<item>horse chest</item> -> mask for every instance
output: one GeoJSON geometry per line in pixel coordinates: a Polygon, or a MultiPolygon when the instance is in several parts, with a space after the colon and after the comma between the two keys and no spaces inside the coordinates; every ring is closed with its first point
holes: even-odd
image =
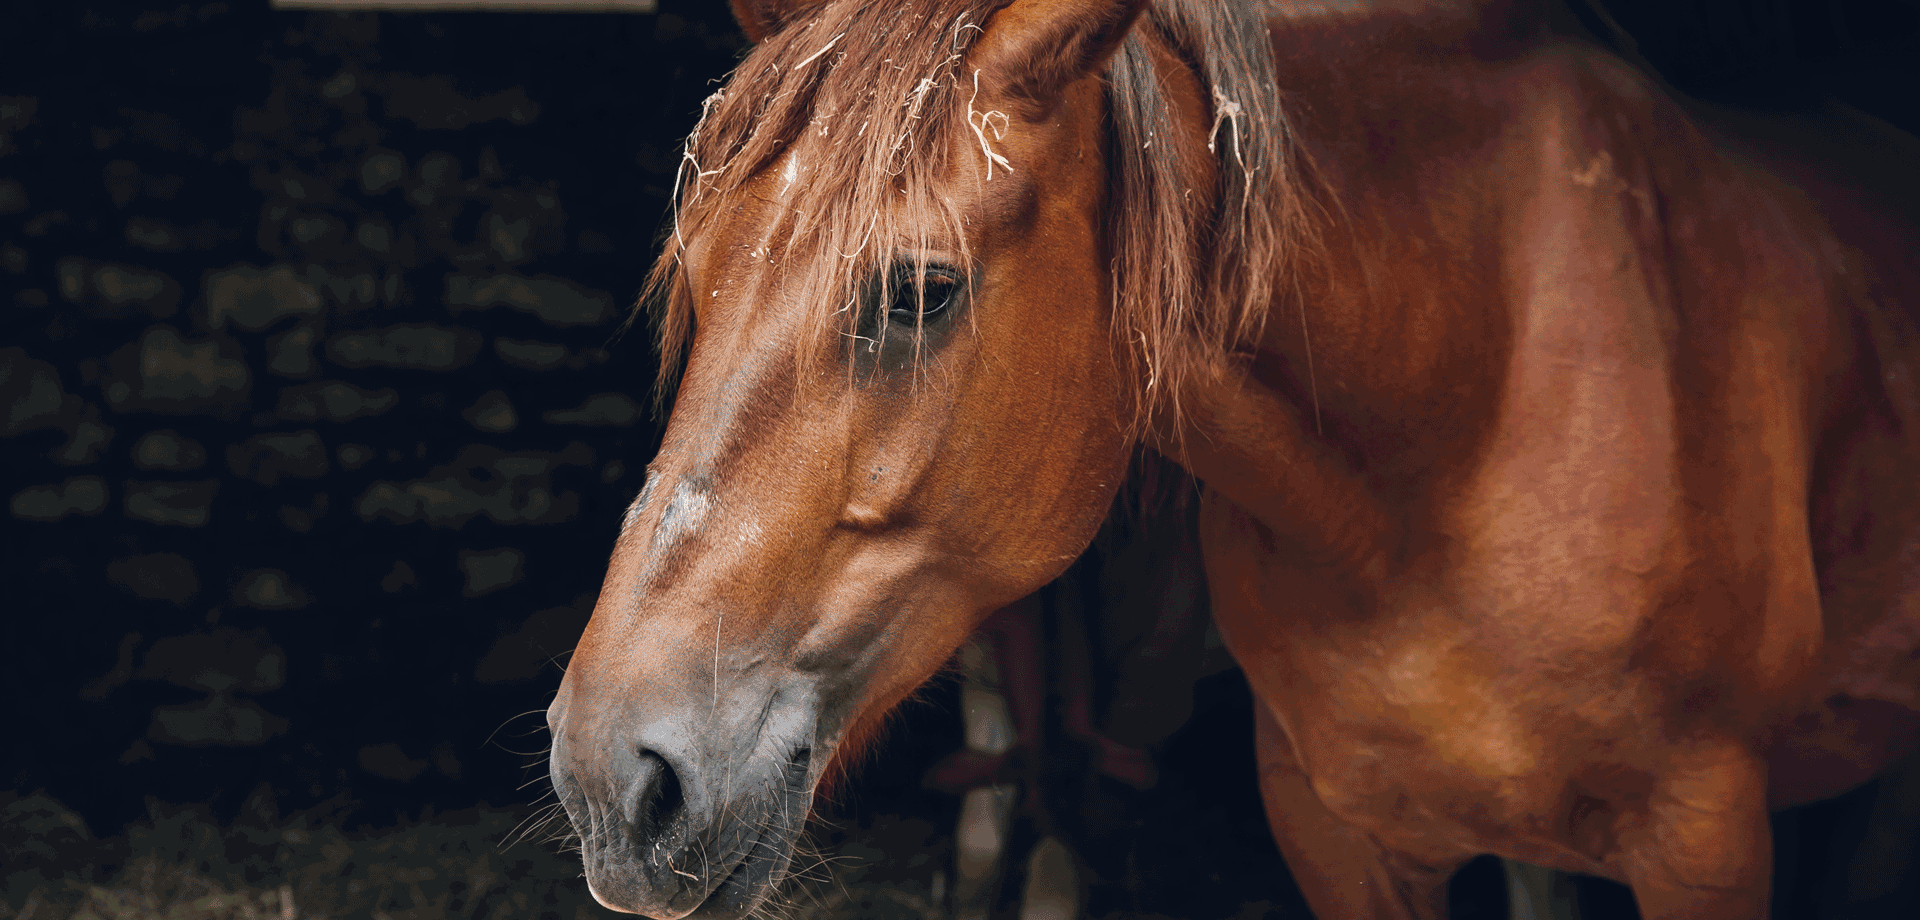
{"type": "Polygon", "coordinates": [[[1410,629],[1387,640],[1344,649],[1304,634],[1295,637],[1291,682],[1269,672],[1255,679],[1264,702],[1278,714],[1319,797],[1330,809],[1358,825],[1420,833],[1438,830],[1451,834],[1516,825],[1556,798],[1563,777],[1553,731],[1542,731],[1542,716],[1533,700],[1515,699],[1490,662],[1427,630],[1410,629]]]}
{"type": "Polygon", "coordinates": [[[1247,674],[1257,699],[1277,718],[1319,800],[1335,814],[1386,841],[1401,837],[1448,840],[1476,851],[1502,839],[1559,845],[1548,828],[1567,828],[1571,791],[1590,758],[1594,739],[1628,738],[1650,694],[1630,677],[1615,673],[1593,646],[1612,644],[1606,637],[1549,634],[1548,630],[1507,623],[1513,634],[1504,636],[1444,605],[1383,599],[1321,573],[1293,571],[1262,557],[1259,540],[1228,540],[1220,530],[1208,531],[1208,569],[1216,626],[1247,674]]]}

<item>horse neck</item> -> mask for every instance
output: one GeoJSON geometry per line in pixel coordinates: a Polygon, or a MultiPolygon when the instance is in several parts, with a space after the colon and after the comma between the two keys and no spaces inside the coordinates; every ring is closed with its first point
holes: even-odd
{"type": "MultiPolygon", "coordinates": [[[[1308,559],[1351,562],[1393,551],[1397,530],[1384,483],[1418,481],[1436,443],[1471,435],[1491,417],[1507,336],[1500,312],[1486,308],[1502,296],[1485,256],[1469,250],[1485,237],[1480,215],[1451,204],[1497,178],[1465,160],[1431,167],[1414,159],[1385,170],[1377,155],[1380,100],[1397,100],[1408,138],[1447,135],[1456,126],[1491,131],[1483,112],[1474,111],[1474,69],[1489,50],[1528,41],[1540,23],[1506,4],[1389,3],[1357,16],[1284,3],[1270,23],[1284,97],[1302,164],[1299,178],[1316,226],[1311,245],[1290,254],[1285,264],[1248,268],[1285,274],[1256,344],[1188,385],[1181,399],[1180,424],[1157,427],[1153,443],[1222,495],[1242,506],[1308,559]],[[1433,36],[1416,27],[1429,19],[1440,32],[1458,32],[1457,63],[1434,53],[1433,36]],[[1460,265],[1486,270],[1461,276],[1460,265]]],[[[1208,111],[1209,101],[1181,95],[1174,106],[1208,111]]]]}

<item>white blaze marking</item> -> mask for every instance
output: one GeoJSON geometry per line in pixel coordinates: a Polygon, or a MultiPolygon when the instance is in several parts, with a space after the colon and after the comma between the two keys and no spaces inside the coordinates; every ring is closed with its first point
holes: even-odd
{"type": "Polygon", "coordinates": [[[653,539],[652,550],[655,555],[669,553],[680,543],[700,529],[711,506],[711,496],[704,490],[693,487],[682,481],[675,488],[671,499],[663,511],[653,539]]]}

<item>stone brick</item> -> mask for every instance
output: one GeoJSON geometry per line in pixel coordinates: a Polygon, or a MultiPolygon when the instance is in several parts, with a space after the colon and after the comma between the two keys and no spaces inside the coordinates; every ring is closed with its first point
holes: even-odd
{"type": "Polygon", "coordinates": [[[243,631],[230,627],[222,627],[209,631],[160,639],[146,652],[136,678],[161,681],[185,688],[221,692],[234,691],[263,692],[279,688],[285,683],[286,655],[264,630],[256,629],[243,631]]]}
{"type": "Polygon", "coordinates": [[[72,223],[72,217],[62,210],[55,210],[41,213],[30,220],[22,227],[23,232],[29,237],[39,238],[47,235],[56,228],[72,223]]]}
{"type": "Polygon", "coordinates": [[[185,249],[206,250],[218,248],[237,241],[242,237],[241,231],[212,219],[203,219],[183,228],[162,220],[151,218],[134,218],[129,220],[126,233],[128,242],[157,252],[172,253],[185,249]]]}
{"type": "Polygon", "coordinates": [[[289,235],[298,243],[310,247],[342,238],[345,233],[345,223],[329,214],[311,214],[297,217],[289,221],[287,227],[289,235]]]}
{"type": "Polygon", "coordinates": [[[385,222],[377,219],[362,220],[355,233],[355,241],[364,248],[378,255],[384,255],[392,249],[392,230],[385,222]]]}
{"type": "Polygon", "coordinates": [[[290,529],[302,533],[309,532],[317,521],[324,517],[330,505],[330,496],[324,492],[313,496],[305,507],[290,505],[281,506],[278,513],[282,523],[290,529]]]}
{"type": "Polygon", "coordinates": [[[38,98],[28,96],[12,96],[0,95],[0,157],[15,152],[18,148],[13,139],[13,135],[29,126],[32,122],[38,106],[38,98]]]}
{"type": "Polygon", "coordinates": [[[549,410],[543,414],[543,419],[550,423],[596,426],[630,426],[640,418],[640,410],[631,398],[619,393],[610,392],[591,396],[577,408],[569,410],[549,410]]]}
{"type": "Polygon", "coordinates": [[[173,200],[184,184],[184,177],[176,175],[155,176],[144,173],[137,163],[124,159],[118,159],[107,164],[103,170],[103,182],[116,206],[124,208],[142,194],[164,200],[173,200]]]}
{"type": "Polygon", "coordinates": [[[140,192],[142,175],[138,165],[128,160],[121,159],[110,162],[103,170],[103,181],[116,207],[126,207],[140,192]]]}
{"type": "Polygon", "coordinates": [[[551,370],[561,365],[568,358],[568,349],[562,345],[529,340],[518,340],[504,337],[495,339],[495,352],[510,365],[535,370],[551,370]]]}
{"type": "Polygon", "coordinates": [[[383,577],[380,583],[381,590],[386,593],[398,593],[406,588],[418,586],[415,573],[411,566],[403,561],[395,561],[387,575],[383,577]]]}
{"type": "Polygon", "coordinates": [[[115,305],[129,304],[141,306],[154,316],[162,318],[173,315],[180,296],[180,286],[170,277],[160,273],[123,265],[103,264],[94,267],[90,277],[94,291],[108,303],[115,305]]]}
{"type": "Polygon", "coordinates": [[[199,592],[199,580],[192,564],[186,557],[173,553],[155,553],[122,557],[109,563],[107,570],[109,580],[124,591],[139,597],[171,601],[176,604],[183,604],[199,592]]]}
{"type": "Polygon", "coordinates": [[[431,526],[457,529],[482,514],[500,524],[549,524],[568,520],[578,511],[579,495],[569,491],[555,495],[551,482],[552,469],[562,465],[593,466],[593,450],[577,442],[561,453],[520,452],[510,453],[486,445],[469,445],[449,464],[435,467],[426,477],[406,482],[379,481],[367,489],[355,503],[356,513],[365,521],[383,520],[398,524],[424,522],[431,526]]]}
{"type": "Polygon", "coordinates": [[[118,319],[145,313],[156,318],[165,318],[175,314],[182,293],[180,285],[168,275],[133,266],[96,262],[78,257],[69,257],[58,261],[56,268],[61,294],[67,301],[82,306],[89,315],[99,318],[118,319]]]}
{"type": "Polygon", "coordinates": [[[546,277],[533,278],[510,274],[479,276],[455,273],[446,276],[446,301],[452,312],[485,309],[501,305],[536,316],[552,325],[592,325],[602,323],[612,314],[611,296],[604,292],[582,287],[566,279],[546,277]]]}
{"type": "Polygon", "coordinates": [[[459,551],[458,566],[465,577],[463,596],[476,597],[516,584],[523,578],[524,553],[514,548],[501,548],[488,551],[459,551]]]}
{"type": "Polygon", "coordinates": [[[209,328],[220,331],[230,322],[235,326],[251,331],[261,331],[287,317],[312,315],[322,310],[322,300],[317,289],[297,274],[291,266],[282,264],[261,268],[243,263],[225,270],[213,272],[206,283],[206,320],[209,328]]]}
{"type": "Polygon", "coordinates": [[[286,388],[280,392],[276,412],[280,419],[296,421],[328,420],[342,422],[357,418],[379,415],[398,405],[399,399],[396,391],[389,388],[366,390],[345,382],[331,381],[286,388]]]}
{"type": "Polygon", "coordinates": [[[317,333],[312,325],[303,324],[288,332],[274,337],[268,341],[269,370],[276,375],[292,377],[311,376],[318,368],[313,352],[317,333]]]}
{"type": "Polygon", "coordinates": [[[282,475],[303,478],[319,478],[329,471],[328,453],[316,431],[309,429],[295,433],[257,435],[240,444],[230,446],[227,451],[228,462],[233,474],[269,486],[276,485],[282,475]]]}
{"type": "Polygon", "coordinates": [[[135,217],[129,219],[125,227],[124,236],[129,243],[156,252],[168,253],[182,251],[186,246],[185,236],[168,221],[154,218],[135,217]]]}
{"type": "Polygon", "coordinates": [[[429,768],[427,760],[410,757],[397,742],[365,746],[358,751],[357,760],[361,768],[371,774],[396,781],[407,782],[417,777],[429,768]]]}
{"type": "MultiPolygon", "coordinates": [[[[311,172],[285,161],[278,161],[271,166],[256,167],[249,175],[253,187],[267,194],[269,200],[284,205],[296,203],[311,207],[333,207],[343,203],[339,191],[325,175],[311,172]]],[[[308,217],[319,216],[325,212],[315,212],[308,217]]]]}
{"type": "Polygon", "coordinates": [[[540,107],[518,86],[500,92],[482,96],[465,96],[455,89],[452,78],[442,75],[419,77],[406,74],[393,74],[386,78],[384,87],[373,91],[386,94],[387,114],[391,117],[405,119],[424,129],[459,130],[475,124],[498,119],[525,126],[538,118],[540,107]]]}
{"type": "Polygon", "coordinates": [[[309,595],[299,586],[291,581],[283,571],[276,569],[258,569],[247,572],[236,581],[231,595],[236,604],[263,610],[276,610],[295,609],[306,606],[310,601],[309,595]]]}
{"type": "Polygon", "coordinates": [[[341,466],[349,471],[358,469],[374,458],[374,451],[367,445],[352,443],[341,444],[337,450],[336,455],[341,466]]]}
{"type": "Polygon", "coordinates": [[[518,425],[518,416],[512,404],[502,390],[492,390],[484,394],[462,413],[464,419],[476,429],[490,433],[504,433],[512,430],[518,425]]]}
{"type": "Polygon", "coordinates": [[[147,734],[148,739],[157,742],[189,746],[256,746],[288,730],[288,721],[273,715],[251,700],[237,700],[225,693],[215,693],[199,703],[159,707],[154,710],[147,734]]]}
{"type": "Polygon", "coordinates": [[[46,522],[58,521],[70,514],[95,515],[104,510],[107,502],[107,488],[104,480],[97,476],[72,477],[59,484],[30,487],[15,494],[11,502],[11,512],[16,518],[46,522]]]}
{"type": "MultiPolygon", "coordinates": [[[[318,265],[308,267],[306,279],[309,284],[317,286],[332,298],[335,303],[351,309],[373,304],[381,293],[381,282],[371,273],[333,274],[318,265]]],[[[386,295],[389,302],[395,298],[391,292],[386,295]]],[[[389,279],[391,283],[397,284],[397,279],[389,279]]]]}
{"type": "Polygon", "coordinates": [[[402,324],[370,332],[337,334],[329,339],[327,350],[328,359],[350,368],[374,366],[436,370],[450,370],[465,366],[473,360],[481,343],[481,335],[472,329],[424,324],[402,324]]]}
{"type": "Polygon", "coordinates": [[[0,215],[8,215],[25,212],[29,209],[29,201],[24,187],[18,180],[10,179],[0,179],[0,215]]]}
{"type": "Polygon", "coordinates": [[[184,482],[144,481],[128,481],[124,509],[128,517],[157,524],[191,527],[203,526],[210,518],[211,504],[221,484],[217,479],[184,482]]]}
{"type": "Polygon", "coordinates": [[[523,219],[510,219],[500,213],[491,213],[482,222],[482,231],[488,244],[504,260],[510,263],[520,263],[529,257],[527,242],[532,227],[530,221],[523,219]]]}
{"type": "Polygon", "coordinates": [[[434,151],[422,157],[416,171],[417,180],[408,187],[406,194],[407,200],[424,209],[431,208],[443,192],[457,194],[461,168],[458,158],[442,151],[434,151]]]}
{"type": "Polygon", "coordinates": [[[244,406],[252,379],[244,361],[222,356],[222,343],[213,340],[189,341],[171,326],[161,325],[150,328],[137,343],[116,351],[109,361],[114,371],[102,382],[102,390],[110,407],[120,412],[147,411],[173,414],[230,414],[244,406]]]}
{"type": "Polygon", "coordinates": [[[407,169],[405,158],[399,152],[388,150],[374,150],[362,160],[360,172],[361,187],[366,193],[377,194],[393,187],[406,177],[407,169]]]}
{"type": "Polygon", "coordinates": [[[23,347],[0,348],[0,404],[5,406],[4,424],[0,424],[0,436],[12,436],[43,428],[57,427],[79,412],[84,403],[81,399],[64,391],[59,371],[50,363],[29,357],[23,347]]]}
{"type": "Polygon", "coordinates": [[[188,471],[197,469],[205,463],[207,455],[203,446],[198,442],[168,429],[163,429],[143,435],[135,444],[132,450],[132,459],[136,466],[143,469],[157,469],[175,471],[188,471]]]}
{"type": "Polygon", "coordinates": [[[115,433],[115,429],[100,422],[97,407],[87,406],[87,416],[71,424],[68,441],[64,445],[51,452],[50,457],[57,463],[70,466],[91,464],[98,461],[101,452],[111,441],[115,433]]]}

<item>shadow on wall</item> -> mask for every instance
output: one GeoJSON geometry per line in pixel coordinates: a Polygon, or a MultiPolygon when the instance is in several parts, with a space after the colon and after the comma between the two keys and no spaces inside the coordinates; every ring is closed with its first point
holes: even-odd
{"type": "Polygon", "coordinates": [[[20,630],[8,656],[10,698],[26,700],[20,729],[70,753],[54,762],[16,747],[0,760],[0,787],[41,788],[107,826],[141,814],[145,796],[231,808],[263,777],[294,807],[347,791],[374,808],[513,800],[538,747],[538,713],[588,615],[620,518],[659,436],[645,405],[654,367],[644,335],[614,336],[647,267],[684,135],[714,74],[731,67],[740,42],[722,5],[660,16],[273,13],[250,4],[195,4],[164,13],[84,3],[34,10],[0,41],[10,66],[0,84],[0,377],[0,489],[6,501],[4,565],[20,630]]]}

